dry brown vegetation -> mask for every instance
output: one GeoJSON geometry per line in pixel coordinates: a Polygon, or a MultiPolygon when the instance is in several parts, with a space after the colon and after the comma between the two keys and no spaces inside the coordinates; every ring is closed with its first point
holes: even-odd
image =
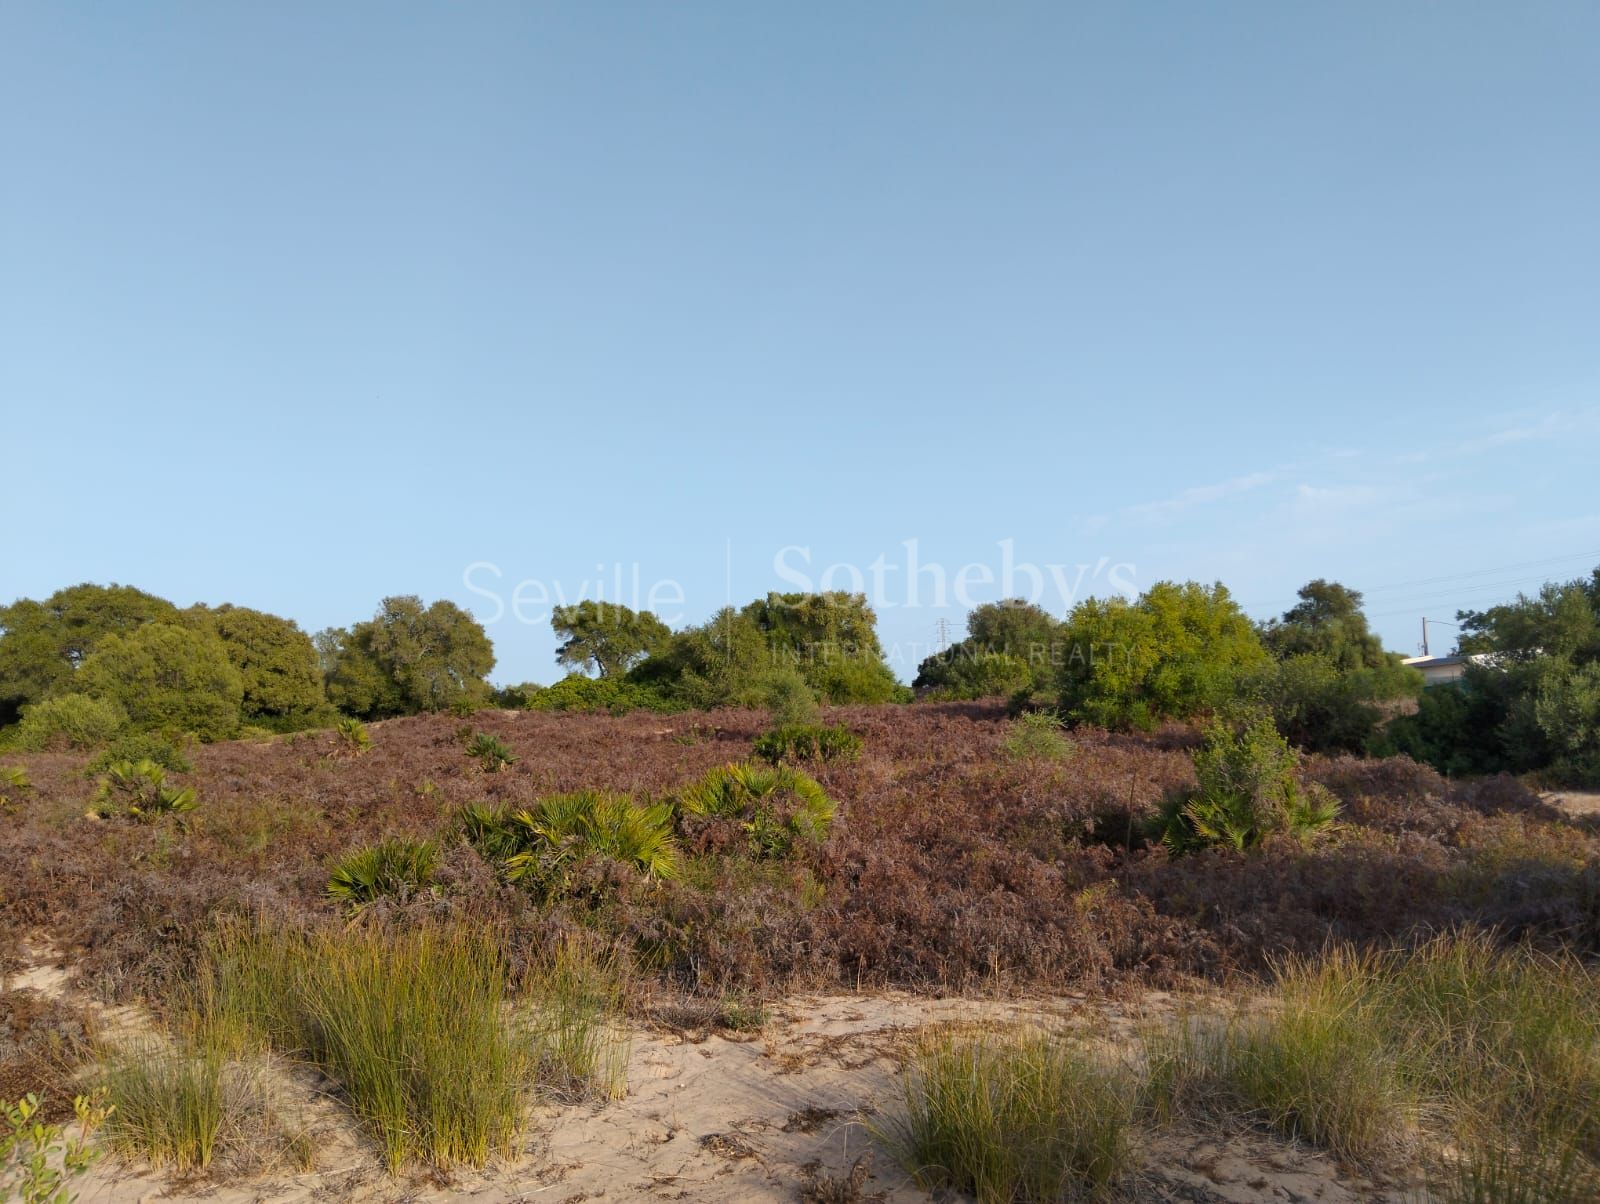
{"type": "Polygon", "coordinates": [[[777,863],[730,856],[693,857],[676,881],[647,880],[599,863],[581,866],[566,897],[550,906],[500,879],[456,834],[453,817],[466,802],[526,805],[549,793],[593,788],[659,798],[748,753],[764,719],[749,712],[621,716],[480,712],[470,726],[504,740],[518,760],[491,774],[463,750],[460,720],[432,715],[373,725],[371,751],[352,757],[334,732],[202,746],[182,780],[201,800],[195,813],[150,824],[85,818],[95,787],[80,753],[21,756],[35,789],[7,820],[0,856],[0,927],[10,940],[41,931],[69,956],[81,983],[105,999],[158,998],[192,966],[219,917],[251,913],[308,924],[343,922],[343,911],[323,896],[333,858],[389,836],[440,840],[438,885],[405,902],[371,908],[373,919],[464,919],[496,930],[514,971],[576,933],[624,950],[657,981],[701,995],[884,985],[950,990],[1158,985],[1258,971],[1277,953],[1318,951],[1331,939],[1387,943],[1468,922],[1589,952],[1600,946],[1600,838],[1556,815],[1508,777],[1457,786],[1404,759],[1310,761],[1306,774],[1330,787],[1345,805],[1338,831],[1309,851],[1287,841],[1245,855],[1217,851],[1176,858],[1143,841],[1139,826],[1169,792],[1193,783],[1187,730],[1126,737],[1080,728],[1065,760],[1007,756],[1008,724],[999,708],[976,703],[832,709],[827,718],[863,736],[860,759],[812,767],[839,808],[828,840],[777,863]]]}

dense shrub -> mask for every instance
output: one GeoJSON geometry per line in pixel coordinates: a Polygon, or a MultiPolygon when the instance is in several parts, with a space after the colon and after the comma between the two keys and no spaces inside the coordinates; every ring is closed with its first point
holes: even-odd
{"type": "Polygon", "coordinates": [[[739,609],[724,608],[702,625],[676,633],[630,674],[631,679],[686,707],[767,706],[772,674],[786,667],[797,671],[811,691],[829,703],[877,703],[907,697],[886,662],[876,632],[876,617],[863,596],[831,592],[814,594],[770,594],[739,609]]]}
{"type": "Polygon", "coordinates": [[[755,754],[773,764],[787,760],[850,761],[860,757],[862,740],[847,728],[810,723],[777,725],[760,735],[753,744],[755,754]]]}
{"type": "Polygon", "coordinates": [[[193,769],[193,764],[178,741],[158,732],[135,732],[119,736],[86,766],[85,773],[90,776],[97,776],[106,772],[112,765],[120,763],[148,761],[169,772],[188,773],[193,769]]]}
{"type": "Polygon", "coordinates": [[[1073,610],[1064,628],[1060,660],[1061,706],[1073,719],[1114,728],[1151,729],[1163,720],[1192,718],[1217,708],[1233,697],[1240,677],[1264,666],[1268,658],[1254,627],[1222,584],[1206,587],[1193,582],[1178,585],[1162,581],[1132,602],[1119,598],[1086,600],[1073,610]]]}
{"type": "Polygon", "coordinates": [[[189,622],[216,633],[242,681],[241,713],[246,722],[278,731],[288,731],[323,725],[329,717],[321,667],[312,639],[291,620],[249,608],[226,605],[216,608],[194,607],[184,613],[189,622]]]}
{"type": "Polygon", "coordinates": [[[1009,697],[1051,691],[1059,665],[1064,635],[1062,624],[1040,607],[1018,599],[980,605],[968,613],[966,638],[923,660],[912,687],[937,697],[962,698],[1009,697]]]}
{"type": "Polygon", "coordinates": [[[681,708],[651,686],[612,677],[592,678],[579,674],[571,674],[547,687],[535,687],[525,700],[526,709],[547,712],[603,712],[615,715],[626,714],[634,710],[671,711],[681,708]]]}
{"type": "Polygon", "coordinates": [[[771,670],[758,681],[758,694],[760,705],[769,712],[774,724],[779,727],[814,725],[819,721],[820,714],[815,694],[797,669],[792,666],[780,665],[771,670]]]}
{"type": "Polygon", "coordinates": [[[1298,779],[1299,757],[1264,716],[1257,716],[1237,727],[1218,720],[1209,727],[1204,746],[1194,754],[1198,789],[1186,796],[1175,796],[1160,819],[1162,842],[1173,852],[1182,852],[1217,844],[1237,850],[1251,849],[1277,833],[1305,840],[1331,825],[1340,807],[1331,794],[1317,784],[1303,785],[1298,779]]]}
{"type": "Polygon", "coordinates": [[[175,624],[149,623],[123,635],[111,635],[102,640],[74,677],[74,686],[89,696],[121,705],[134,729],[191,732],[204,741],[230,738],[239,728],[243,681],[215,634],[175,624]]]}
{"type": "Polygon", "coordinates": [[[482,626],[467,612],[447,600],[425,606],[417,596],[385,597],[373,619],[346,629],[327,629],[313,637],[326,678],[328,698],[339,711],[365,720],[423,712],[439,712],[487,701],[491,690],[485,678],[495,663],[492,644],[482,626]]]}
{"type": "Polygon", "coordinates": [[[1242,681],[1240,691],[1258,700],[1271,714],[1278,729],[1297,747],[1314,753],[1363,752],[1372,745],[1390,712],[1384,704],[1422,693],[1422,676],[1415,670],[1397,663],[1343,670],[1331,657],[1318,653],[1302,653],[1262,668],[1242,681]]]}
{"type": "Polygon", "coordinates": [[[0,727],[16,720],[22,707],[68,690],[71,676],[106,636],[130,631],[148,622],[176,622],[177,610],[170,602],[131,587],[118,585],[102,586],[85,583],[60,590],[42,602],[22,598],[0,609],[0,727]]]}
{"type": "Polygon", "coordinates": [[[80,693],[69,693],[26,706],[12,740],[12,746],[24,751],[41,751],[60,748],[91,749],[105,745],[126,728],[129,719],[126,712],[116,701],[96,699],[80,693]]]}
{"type": "Polygon", "coordinates": [[[1019,716],[1009,724],[1009,730],[1002,744],[1003,751],[1011,758],[1024,760],[1062,761],[1073,753],[1072,743],[1062,732],[1063,722],[1056,716],[1048,712],[1028,712],[1019,716]]]}

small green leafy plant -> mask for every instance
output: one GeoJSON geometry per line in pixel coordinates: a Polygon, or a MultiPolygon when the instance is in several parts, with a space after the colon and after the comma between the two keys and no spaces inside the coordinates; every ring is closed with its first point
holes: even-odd
{"type": "Polygon", "coordinates": [[[1177,854],[1219,845],[1241,851],[1255,847],[1271,836],[1284,833],[1306,844],[1334,824],[1340,806],[1328,790],[1318,785],[1304,785],[1298,780],[1299,755],[1277,731],[1270,718],[1256,714],[1237,728],[1218,720],[1208,729],[1204,746],[1193,755],[1199,789],[1190,794],[1171,798],[1158,819],[1159,836],[1170,852],[1177,854]]]}
{"type": "Polygon", "coordinates": [[[466,741],[465,748],[469,756],[476,757],[484,773],[497,773],[515,763],[518,759],[507,744],[494,734],[476,730],[466,741]]]}
{"type": "Polygon", "coordinates": [[[122,815],[144,822],[152,822],[165,815],[181,815],[194,811],[198,804],[194,789],[169,786],[166,781],[166,771],[159,765],[147,759],[134,762],[125,761],[111,764],[101,779],[95,802],[95,813],[101,818],[111,818],[122,815]]]}
{"type": "Polygon", "coordinates": [[[0,1101],[0,1200],[17,1200],[24,1204],[70,1204],[76,1197],[69,1184],[84,1174],[99,1156],[90,1141],[112,1111],[100,1093],[75,1098],[74,1106],[79,1132],[69,1137],[62,1127],[39,1120],[40,1098],[32,1093],[15,1102],[0,1101]]]}
{"type": "Polygon", "coordinates": [[[343,750],[351,756],[360,756],[371,749],[371,738],[365,725],[353,718],[346,717],[339,720],[335,728],[343,750]]]}
{"type": "Polygon", "coordinates": [[[1030,761],[1063,761],[1070,757],[1075,747],[1063,733],[1063,723],[1056,715],[1042,710],[1021,714],[1008,725],[1008,731],[1002,743],[1003,752],[1012,759],[1030,761]]]}
{"type": "Polygon", "coordinates": [[[599,856],[623,864],[646,877],[668,879],[678,876],[678,847],[672,831],[670,808],[663,804],[642,804],[625,795],[596,791],[581,791],[546,797],[527,810],[498,810],[481,804],[469,805],[460,814],[463,835],[486,859],[497,865],[507,882],[520,883],[549,898],[565,893],[578,863],[599,856]]]}

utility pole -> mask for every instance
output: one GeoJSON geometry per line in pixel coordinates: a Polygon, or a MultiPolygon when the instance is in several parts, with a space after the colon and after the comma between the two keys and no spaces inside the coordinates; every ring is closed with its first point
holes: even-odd
{"type": "Polygon", "coordinates": [[[1429,656],[1429,649],[1428,626],[1430,621],[1436,625],[1454,626],[1459,629],[1460,625],[1449,621],[1433,620],[1422,617],[1422,656],[1429,656]]]}

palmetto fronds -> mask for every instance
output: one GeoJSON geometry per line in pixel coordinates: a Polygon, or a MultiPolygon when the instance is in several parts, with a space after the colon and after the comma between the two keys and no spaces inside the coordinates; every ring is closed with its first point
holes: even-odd
{"type": "Polygon", "coordinates": [[[472,734],[465,744],[466,752],[477,759],[485,773],[496,773],[515,763],[518,759],[507,744],[495,735],[485,732],[479,731],[472,734]]]}
{"type": "Polygon", "coordinates": [[[470,804],[458,814],[464,836],[484,857],[499,866],[507,881],[524,883],[548,893],[559,893],[566,883],[568,872],[576,863],[591,857],[604,857],[628,866],[649,878],[671,879],[678,874],[678,847],[672,832],[670,806],[643,804],[626,795],[592,790],[549,796],[523,811],[504,811],[482,804],[470,804]]]}
{"type": "Polygon", "coordinates": [[[147,823],[165,814],[184,814],[192,811],[199,805],[194,789],[173,787],[166,784],[166,771],[153,760],[114,762],[101,779],[96,798],[96,811],[103,819],[122,813],[147,823]]]}
{"type": "Polygon", "coordinates": [[[677,806],[684,815],[735,821],[745,829],[758,856],[786,856],[797,839],[816,843],[825,838],[834,816],[836,805],[814,778],[787,765],[729,764],[711,770],[702,780],[680,794],[677,806]]]}
{"type": "Polygon", "coordinates": [[[25,793],[31,789],[31,784],[25,769],[19,766],[0,766],[0,810],[5,810],[18,801],[21,794],[25,793]]]}
{"type": "Polygon", "coordinates": [[[326,890],[329,897],[356,910],[384,897],[403,899],[432,885],[433,873],[439,856],[436,842],[393,838],[351,853],[338,862],[332,871],[326,890]]]}

